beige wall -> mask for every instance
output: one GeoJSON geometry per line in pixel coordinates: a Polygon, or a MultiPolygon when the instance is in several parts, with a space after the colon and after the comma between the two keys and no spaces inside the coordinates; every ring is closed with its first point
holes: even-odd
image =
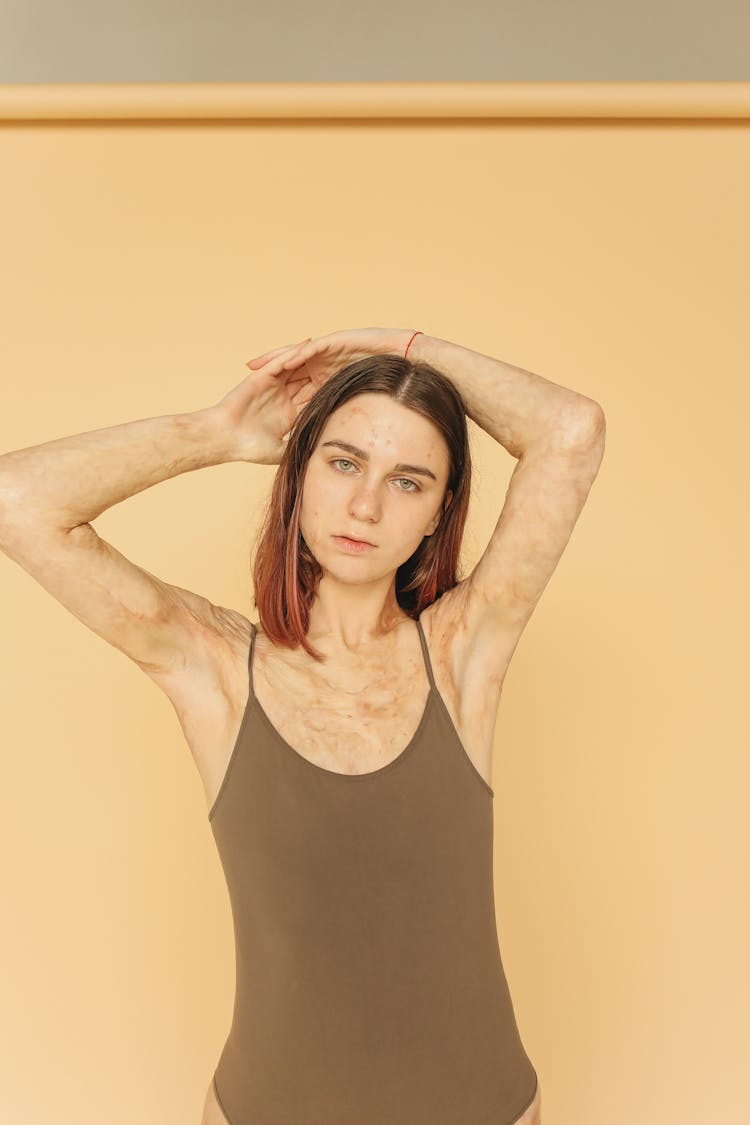
{"type": "MultiPolygon", "coordinates": [[[[0,132],[4,227],[1,450],[132,419],[200,408],[240,381],[247,357],[287,341],[355,325],[413,326],[523,366],[599,400],[608,418],[605,461],[569,546],[515,653],[500,705],[494,766],[497,917],[501,944],[522,1036],[541,1078],[545,1125],[703,1125],[747,1116],[748,906],[748,637],[747,302],[749,142],[746,113],[741,120],[617,119],[530,118],[347,120],[295,118],[296,92],[280,120],[16,122],[0,132]]],[[[3,787],[0,1053],[5,1115],[17,1125],[199,1125],[201,1102],[231,1019],[234,972],[230,906],[199,779],[171,706],[136,666],[81,625],[15,564],[0,554],[3,787]]],[[[252,616],[247,555],[275,469],[238,463],[174,478],[107,511],[95,522],[99,533],[148,570],[252,616]]],[[[477,474],[464,559],[473,566],[492,532],[515,461],[470,422],[477,474]]]]}
{"type": "Polygon", "coordinates": [[[464,0],[460,3],[436,3],[432,0],[381,0],[376,4],[353,4],[335,0],[274,0],[273,4],[240,0],[130,0],[127,4],[89,0],[5,0],[0,6],[0,81],[5,83],[392,81],[456,81],[747,80],[750,76],[750,10],[745,0],[634,0],[622,4],[597,0],[464,0]]]}

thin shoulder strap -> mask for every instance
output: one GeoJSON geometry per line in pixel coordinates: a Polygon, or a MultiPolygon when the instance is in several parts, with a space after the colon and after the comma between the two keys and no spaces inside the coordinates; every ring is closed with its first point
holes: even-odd
{"type": "Polygon", "coordinates": [[[251,636],[248,659],[248,669],[249,693],[251,696],[254,694],[252,665],[254,648],[257,632],[257,628],[254,622],[251,622],[251,636]]]}
{"type": "Polygon", "coordinates": [[[428,648],[422,625],[420,619],[415,618],[418,629],[426,670],[431,688],[437,690],[434,679],[432,669],[428,648]]]}

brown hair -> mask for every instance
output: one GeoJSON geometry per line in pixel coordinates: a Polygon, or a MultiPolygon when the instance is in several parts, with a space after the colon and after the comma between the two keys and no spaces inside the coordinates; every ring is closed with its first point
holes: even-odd
{"type": "Polygon", "coordinates": [[[327,380],[310,399],[295,420],[273,484],[271,499],[258,538],[253,571],[254,600],[265,633],[272,642],[294,648],[300,643],[315,660],[325,659],[306,639],[312,601],[322,570],[299,532],[300,505],[307,464],[330,414],[358,394],[382,393],[433,422],[445,440],[449,455],[448,488],[454,494],[436,529],[397,570],[395,594],[399,605],[413,618],[458,582],[457,565],[470,496],[471,463],[464,403],[453,383],[429,364],[392,354],[370,356],[350,363],[327,380]]]}

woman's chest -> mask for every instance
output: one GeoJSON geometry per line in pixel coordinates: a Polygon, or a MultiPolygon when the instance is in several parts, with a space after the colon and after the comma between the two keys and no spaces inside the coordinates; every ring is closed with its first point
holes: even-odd
{"type": "Polygon", "coordinates": [[[443,703],[465,754],[491,787],[491,759],[498,700],[492,690],[463,689],[440,659],[430,661],[434,687],[422,659],[405,660],[368,670],[367,680],[344,691],[332,689],[325,679],[289,679],[260,662],[253,670],[252,690],[260,718],[270,736],[278,738],[299,755],[328,770],[348,774],[361,774],[376,771],[400,757],[419,736],[431,707],[438,708],[443,703]]]}
{"type": "Polygon", "coordinates": [[[255,700],[266,722],[267,732],[278,737],[299,755],[328,770],[348,774],[359,774],[375,771],[399,757],[410,745],[418,733],[432,694],[426,677],[395,688],[385,673],[381,680],[352,693],[335,693],[321,687],[291,692],[256,675],[254,686],[255,700]]]}
{"type": "Polygon", "coordinates": [[[346,774],[362,774],[377,770],[398,758],[418,736],[428,708],[444,706],[462,750],[488,786],[492,787],[492,753],[500,690],[474,676],[472,682],[463,682],[461,666],[447,640],[428,633],[434,688],[430,684],[426,666],[419,652],[367,669],[366,675],[355,670],[345,676],[329,672],[333,687],[322,678],[301,676],[293,669],[277,665],[255,652],[249,677],[248,648],[236,652],[236,667],[228,683],[209,692],[204,688],[172,700],[203,783],[209,809],[219,791],[236,746],[245,716],[265,729],[266,736],[284,743],[294,752],[326,770],[346,774]]]}

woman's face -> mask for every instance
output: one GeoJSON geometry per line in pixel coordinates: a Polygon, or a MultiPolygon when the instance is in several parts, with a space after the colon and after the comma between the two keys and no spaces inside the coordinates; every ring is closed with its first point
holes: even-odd
{"type": "Polygon", "coordinates": [[[441,518],[449,471],[448,451],[442,436],[429,420],[381,393],[362,393],[344,403],[328,419],[305,470],[299,527],[308,547],[323,569],[347,581],[372,581],[394,571],[417,550],[424,536],[434,533],[441,518]],[[358,553],[350,550],[335,537],[341,536],[364,540],[374,545],[358,553]]]}

